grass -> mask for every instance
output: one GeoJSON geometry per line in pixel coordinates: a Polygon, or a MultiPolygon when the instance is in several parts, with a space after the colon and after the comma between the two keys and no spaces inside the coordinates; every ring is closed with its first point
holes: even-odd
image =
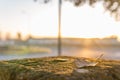
{"type": "MultiPolygon", "coordinates": [[[[0,64],[0,80],[120,80],[120,61],[106,60],[99,60],[99,64],[97,66],[91,67],[84,67],[81,69],[85,69],[90,71],[87,73],[79,73],[75,71],[76,67],[74,61],[77,57],[74,57],[62,56],[60,57],[51,57],[27,59],[17,60],[1,61],[0,64]],[[66,59],[66,61],[62,61],[58,59],[66,59]]],[[[85,58],[83,59],[87,60],[92,62],[96,61],[93,59],[89,59],[85,58]]],[[[84,58],[81,58],[78,59],[82,59],[84,58]]]]}
{"type": "Polygon", "coordinates": [[[31,46],[27,47],[29,46],[15,46],[11,47],[7,46],[9,47],[5,47],[5,49],[0,50],[0,52],[8,54],[16,53],[20,54],[29,53],[50,53],[51,50],[48,48],[43,47],[31,46]]]}

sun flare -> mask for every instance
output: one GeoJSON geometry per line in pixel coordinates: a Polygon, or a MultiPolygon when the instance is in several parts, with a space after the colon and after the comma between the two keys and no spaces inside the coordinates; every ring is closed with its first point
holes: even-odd
{"type": "MultiPolygon", "coordinates": [[[[58,5],[54,4],[46,6],[41,6],[32,2],[28,3],[29,2],[25,1],[25,5],[22,6],[18,5],[19,8],[15,7],[14,5],[9,7],[9,10],[5,5],[3,10],[3,4],[1,4],[1,5],[0,9],[2,10],[0,16],[0,31],[4,33],[1,35],[5,37],[6,33],[9,32],[13,38],[14,37],[15,37],[17,32],[21,32],[23,38],[24,36],[24,39],[27,35],[31,34],[32,36],[47,37],[57,37],[58,35],[58,5]],[[8,15],[8,11],[12,12],[8,15]],[[23,12],[24,10],[24,14],[23,12]]],[[[110,15],[109,13],[103,13],[104,11],[103,6],[98,4],[95,8],[91,8],[90,6],[86,5],[82,6],[84,7],[77,8],[73,6],[69,3],[66,3],[62,5],[62,9],[61,24],[61,31],[62,37],[66,37],[81,38],[101,38],[112,35],[120,36],[120,26],[119,28],[120,23],[115,21],[110,15]]],[[[20,4],[22,5],[24,3],[15,2],[16,4],[20,4]]],[[[4,4],[6,4],[5,2],[4,4]]],[[[10,6],[10,3],[9,4],[10,6]]]]}

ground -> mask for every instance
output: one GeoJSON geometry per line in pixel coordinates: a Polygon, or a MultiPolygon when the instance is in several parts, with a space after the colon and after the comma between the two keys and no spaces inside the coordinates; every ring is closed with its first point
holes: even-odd
{"type": "Polygon", "coordinates": [[[54,57],[36,58],[26,59],[18,60],[0,61],[0,80],[120,80],[120,61],[108,60],[101,60],[97,61],[100,62],[95,66],[90,66],[83,67],[80,69],[88,70],[88,72],[81,72],[83,73],[76,72],[76,68],[75,61],[77,59],[82,59],[86,60],[90,62],[95,62],[95,59],[84,58],[72,57],[64,56],[60,56],[62,57],[54,57]]]}

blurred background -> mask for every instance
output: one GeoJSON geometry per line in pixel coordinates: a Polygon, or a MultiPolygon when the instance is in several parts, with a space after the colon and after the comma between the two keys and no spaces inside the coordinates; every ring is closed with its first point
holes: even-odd
{"type": "MultiPolygon", "coordinates": [[[[42,0],[35,2],[32,0],[0,0],[0,60],[18,59],[27,58],[34,58],[50,56],[57,56],[58,54],[58,23],[58,0],[54,0],[48,3],[49,4],[44,4],[42,0]]],[[[110,59],[119,60],[120,58],[120,22],[117,21],[112,18],[109,12],[105,11],[105,10],[101,4],[102,3],[98,3],[94,6],[96,7],[90,7],[87,3],[83,6],[79,7],[75,7],[72,3],[65,1],[64,0],[62,4],[61,19],[61,30],[62,44],[62,48],[61,50],[62,56],[71,56],[82,57],[95,58],[101,55],[102,54],[104,54],[103,59],[110,59]]]]}

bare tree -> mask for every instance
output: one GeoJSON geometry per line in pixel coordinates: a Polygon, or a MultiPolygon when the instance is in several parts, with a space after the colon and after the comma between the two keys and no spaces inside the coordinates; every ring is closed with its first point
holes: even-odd
{"type": "Polygon", "coordinates": [[[17,35],[17,40],[22,40],[22,36],[20,32],[18,32],[17,35]]]}
{"type": "MultiPolygon", "coordinates": [[[[103,2],[103,5],[106,11],[110,11],[110,12],[114,17],[116,20],[120,20],[120,0],[64,0],[65,1],[69,1],[75,5],[75,7],[78,7],[84,5],[86,3],[87,3],[91,6],[92,6],[96,3],[99,2],[103,2]]],[[[60,57],[61,53],[61,8],[62,2],[63,0],[58,0],[59,4],[58,5],[58,14],[59,12],[58,16],[59,20],[58,18],[58,30],[59,28],[58,33],[58,54],[60,57]]],[[[53,0],[34,0],[35,2],[39,1],[43,1],[43,3],[47,3],[53,0]]]]}
{"type": "MultiPolygon", "coordinates": [[[[62,0],[64,1],[68,1],[74,4],[76,8],[77,7],[84,5],[86,3],[90,5],[91,6],[92,6],[96,3],[101,2],[103,3],[103,6],[106,11],[110,11],[112,15],[112,17],[113,15],[115,19],[120,20],[120,0],[62,0]]],[[[51,1],[55,1],[53,0],[34,0],[35,2],[39,1],[43,1],[45,3],[49,3],[51,1]]]]}

